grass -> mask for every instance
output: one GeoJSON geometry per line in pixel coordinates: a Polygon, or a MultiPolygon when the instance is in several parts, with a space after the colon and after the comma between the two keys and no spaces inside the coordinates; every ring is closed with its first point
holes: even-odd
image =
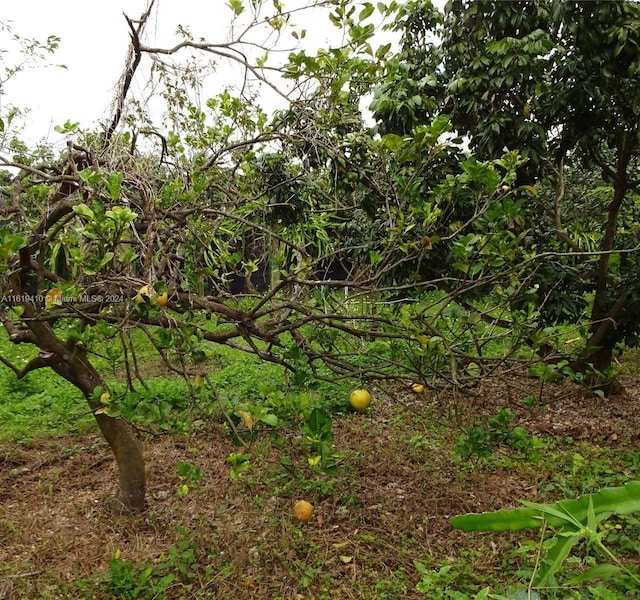
{"type": "MultiPolygon", "coordinates": [[[[0,404],[0,441],[26,443],[41,435],[57,436],[87,433],[96,425],[81,393],[73,386],[48,369],[35,370],[18,380],[9,369],[0,366],[0,395],[6,400],[0,404]]],[[[284,374],[283,369],[277,365],[266,363],[254,356],[223,346],[209,349],[207,359],[200,367],[204,373],[209,374],[219,396],[224,399],[228,408],[245,403],[272,405],[284,412],[297,410],[296,393],[282,394],[284,374]]],[[[167,371],[151,345],[140,331],[134,333],[140,370],[149,389],[145,391],[142,385],[137,385],[140,395],[128,408],[123,400],[123,413],[129,418],[134,417],[140,424],[154,421],[165,428],[178,425],[181,418],[179,412],[192,405],[190,389],[183,379],[167,371]],[[171,418],[161,419],[163,413],[171,414],[171,418]]],[[[16,346],[9,342],[5,332],[0,331],[0,351],[17,365],[23,365],[35,354],[30,346],[16,346]]],[[[124,394],[124,369],[115,369],[105,360],[96,357],[95,364],[103,372],[109,385],[124,394]]],[[[323,400],[324,404],[335,404],[335,397],[323,400]]],[[[192,414],[182,414],[182,418],[196,418],[192,414]]]]}
{"type": "Polygon", "coordinates": [[[93,426],[95,421],[88,411],[86,403],[80,392],[72,385],[49,372],[43,370],[29,373],[25,378],[18,380],[11,373],[0,379],[0,397],[4,398],[0,405],[0,421],[2,425],[0,432],[0,441],[10,441],[25,443],[38,436],[50,436],[87,433],[93,426]]]}

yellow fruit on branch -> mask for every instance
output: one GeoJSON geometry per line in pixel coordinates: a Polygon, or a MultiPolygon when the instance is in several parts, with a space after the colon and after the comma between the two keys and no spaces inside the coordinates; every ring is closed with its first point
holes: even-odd
{"type": "Polygon", "coordinates": [[[169,292],[165,291],[164,292],[158,295],[157,298],[157,302],[158,306],[163,307],[167,306],[168,300],[168,293],[169,292]]]}
{"type": "Polygon", "coordinates": [[[135,303],[140,304],[147,302],[153,305],[157,305],[164,308],[168,302],[168,291],[166,290],[159,294],[155,290],[154,288],[144,284],[138,291],[137,295],[134,298],[135,303]]]}
{"type": "Polygon", "coordinates": [[[149,301],[151,301],[151,297],[149,291],[149,285],[144,285],[139,289],[137,294],[134,299],[135,302],[139,304],[146,302],[145,298],[149,298],[149,301]]]}
{"type": "Polygon", "coordinates": [[[53,288],[48,290],[45,296],[45,308],[49,309],[56,305],[61,305],[62,290],[58,288],[53,288]]]}
{"type": "Polygon", "coordinates": [[[349,401],[351,406],[357,411],[361,411],[366,409],[370,405],[371,401],[371,397],[370,393],[366,390],[362,389],[355,389],[350,395],[349,401]]]}
{"type": "Polygon", "coordinates": [[[314,511],[314,506],[306,500],[299,500],[294,504],[293,509],[293,514],[296,519],[303,522],[307,522],[311,517],[314,511]]]}

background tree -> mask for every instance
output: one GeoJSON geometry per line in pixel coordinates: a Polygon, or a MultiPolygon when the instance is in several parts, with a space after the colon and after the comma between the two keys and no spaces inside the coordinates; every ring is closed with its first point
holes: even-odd
{"type": "MultiPolygon", "coordinates": [[[[542,192],[521,208],[521,220],[527,224],[530,244],[535,244],[541,261],[532,266],[542,324],[572,324],[584,333],[584,346],[574,357],[575,370],[595,369],[607,392],[619,389],[610,371],[613,348],[622,341],[632,345],[638,339],[634,317],[637,301],[637,241],[625,232],[637,218],[638,95],[639,52],[638,5],[632,2],[449,2],[443,16],[427,1],[408,2],[398,13],[394,28],[403,34],[401,52],[389,62],[388,79],[378,90],[372,107],[383,131],[405,132],[440,113],[449,115],[456,131],[468,136],[470,147],[482,158],[500,157],[504,148],[516,149],[527,161],[518,168],[517,184],[536,183],[542,192]],[[581,192],[566,189],[571,170],[602,175],[598,194],[587,191],[590,203],[597,201],[602,219],[575,219],[575,202],[582,203],[581,192]],[[594,242],[587,252],[579,237],[587,226],[594,242]]],[[[517,305],[530,302],[530,296],[513,302],[517,305]]]]}

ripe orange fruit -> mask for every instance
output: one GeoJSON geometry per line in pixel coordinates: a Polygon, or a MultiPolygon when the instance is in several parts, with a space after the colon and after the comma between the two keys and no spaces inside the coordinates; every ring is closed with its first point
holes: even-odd
{"type": "Polygon", "coordinates": [[[134,301],[139,304],[144,303],[145,303],[145,297],[148,297],[151,301],[151,296],[149,291],[149,287],[148,285],[144,285],[139,289],[138,294],[134,297],[134,301]]]}
{"type": "Polygon", "coordinates": [[[314,506],[306,500],[299,500],[294,504],[293,509],[293,514],[296,519],[303,522],[307,522],[311,517],[314,511],[314,506]]]}
{"type": "Polygon", "coordinates": [[[140,304],[147,302],[147,297],[149,303],[153,305],[157,305],[164,308],[168,302],[168,290],[158,294],[154,288],[148,285],[143,285],[139,290],[137,294],[134,298],[135,303],[140,304]]]}
{"type": "Polygon", "coordinates": [[[371,401],[371,397],[370,393],[366,390],[362,389],[355,389],[350,395],[349,401],[351,406],[357,411],[361,411],[366,409],[370,405],[371,401]]]}

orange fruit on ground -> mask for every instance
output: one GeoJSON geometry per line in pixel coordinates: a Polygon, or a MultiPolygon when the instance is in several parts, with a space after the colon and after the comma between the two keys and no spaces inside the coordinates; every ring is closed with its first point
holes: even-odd
{"type": "Polygon", "coordinates": [[[370,405],[371,401],[371,397],[370,393],[366,390],[362,389],[355,389],[350,395],[349,401],[351,406],[357,411],[361,411],[366,409],[370,405]]]}
{"type": "Polygon", "coordinates": [[[296,519],[303,522],[307,522],[311,517],[314,511],[314,506],[306,500],[299,500],[294,504],[293,509],[293,514],[296,519]]]}

